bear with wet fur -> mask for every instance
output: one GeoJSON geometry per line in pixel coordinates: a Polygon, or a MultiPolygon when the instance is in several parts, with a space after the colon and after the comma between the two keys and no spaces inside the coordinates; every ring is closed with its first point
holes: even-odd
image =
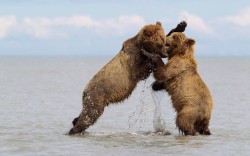
{"type": "Polygon", "coordinates": [[[144,26],[135,37],[133,37],[124,42],[121,51],[106,65],[93,77],[87,85],[83,92],[82,101],[83,109],[79,116],[72,121],[74,126],[69,133],[70,135],[80,133],[96,122],[98,118],[103,114],[104,108],[110,104],[120,102],[128,98],[136,86],[139,81],[147,78],[150,74],[152,70],[153,66],[151,60],[146,57],[141,53],[141,49],[145,49],[152,52],[152,53],[156,53],[165,58],[167,54],[165,49],[166,39],[165,34],[160,22],[155,23],[157,24],[144,26]]]}
{"type": "Polygon", "coordinates": [[[188,38],[182,33],[176,32],[167,37],[168,61],[166,65],[164,63],[158,55],[153,55],[147,52],[148,51],[143,51],[144,55],[150,58],[154,63],[156,67],[154,72],[154,76],[156,81],[152,87],[157,88],[160,90],[158,86],[162,86],[168,93],[171,97],[172,103],[177,113],[176,124],[179,130],[186,135],[195,135],[197,132],[204,135],[210,135],[211,133],[209,129],[209,122],[211,117],[211,113],[213,106],[213,101],[209,90],[206,85],[203,81],[198,73],[197,69],[197,65],[196,61],[194,57],[194,50],[195,40],[188,38]]]}

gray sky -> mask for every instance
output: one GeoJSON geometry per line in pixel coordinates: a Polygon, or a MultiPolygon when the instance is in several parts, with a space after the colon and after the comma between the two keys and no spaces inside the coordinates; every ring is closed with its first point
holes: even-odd
{"type": "Polygon", "coordinates": [[[196,54],[199,56],[250,56],[250,0],[242,0],[238,1],[234,0],[212,0],[208,1],[192,0],[187,1],[181,0],[177,1],[167,0],[128,0],[124,1],[114,0],[18,0],[0,0],[0,55],[100,55],[114,55],[120,51],[123,41],[137,34],[142,26],[161,21],[166,33],[174,27],[182,20],[186,20],[188,24],[186,31],[186,36],[196,39],[196,54]]]}

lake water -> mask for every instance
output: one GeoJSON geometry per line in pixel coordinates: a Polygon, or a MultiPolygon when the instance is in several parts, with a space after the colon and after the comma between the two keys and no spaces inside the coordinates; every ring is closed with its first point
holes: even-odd
{"type": "Polygon", "coordinates": [[[198,58],[198,64],[199,72],[209,88],[214,99],[215,105],[212,115],[210,127],[212,134],[211,136],[181,136],[178,131],[175,125],[175,113],[171,105],[168,95],[165,93],[159,93],[161,99],[160,106],[161,116],[166,124],[166,128],[172,135],[166,135],[154,134],[153,124],[155,105],[151,93],[150,86],[153,81],[152,76],[145,81],[141,81],[130,97],[122,103],[112,105],[106,108],[104,113],[95,125],[89,128],[85,135],[70,136],[65,135],[72,126],[71,122],[74,117],[78,116],[82,108],[81,101],[81,95],[84,87],[96,72],[111,59],[110,58],[96,57],[2,57],[0,59],[0,155],[78,155],[118,155],[123,156],[130,155],[141,156],[164,155],[202,155],[206,156],[217,155],[250,155],[250,58],[198,58]]]}

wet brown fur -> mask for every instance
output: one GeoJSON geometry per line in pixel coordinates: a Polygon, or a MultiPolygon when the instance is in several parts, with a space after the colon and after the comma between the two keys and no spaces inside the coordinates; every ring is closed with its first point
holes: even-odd
{"type": "Polygon", "coordinates": [[[171,97],[172,103],[177,113],[176,124],[180,131],[186,135],[195,135],[197,131],[198,133],[206,135],[210,135],[209,124],[211,113],[213,106],[213,101],[209,90],[206,85],[201,78],[197,71],[197,65],[196,61],[194,57],[194,47],[195,41],[192,39],[186,38],[186,36],[182,33],[175,32],[167,38],[167,44],[169,44],[169,54],[168,61],[165,66],[160,57],[154,59],[157,66],[154,72],[154,76],[156,80],[156,83],[160,84],[162,83],[164,87],[171,97]]]}
{"type": "Polygon", "coordinates": [[[163,28],[161,26],[160,22],[158,22],[154,25],[148,25],[143,27],[138,34],[134,37],[129,39],[123,43],[123,47],[119,53],[106,65],[92,78],[86,87],[83,93],[82,102],[83,108],[78,118],[73,119],[73,123],[74,127],[69,132],[70,135],[80,133],[96,122],[98,118],[102,115],[105,107],[110,104],[120,102],[129,97],[139,81],[147,78],[150,74],[153,68],[151,60],[141,54],[141,49],[144,49],[153,53],[157,53],[161,55],[166,52],[166,46],[165,48],[166,39],[163,28]]]}

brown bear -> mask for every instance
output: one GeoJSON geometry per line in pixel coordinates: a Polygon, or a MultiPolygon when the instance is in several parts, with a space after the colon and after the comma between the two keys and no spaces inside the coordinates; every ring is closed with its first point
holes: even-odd
{"type": "MultiPolygon", "coordinates": [[[[158,22],[154,25],[148,25],[143,27],[136,36],[131,38],[124,42],[121,51],[106,65],[92,78],[88,84],[83,92],[82,101],[83,107],[82,111],[79,116],[72,121],[74,127],[69,131],[69,135],[80,133],[96,122],[98,118],[102,115],[105,107],[112,103],[120,102],[129,97],[139,81],[147,78],[151,73],[153,68],[152,61],[148,58],[142,54],[141,49],[144,49],[153,53],[157,53],[162,57],[166,57],[167,53],[165,43],[166,45],[166,37],[163,29],[160,22],[158,22]]],[[[176,28],[172,30],[174,33],[174,30],[178,31],[184,31],[186,26],[186,22],[181,22],[176,28]]]]}
{"type": "Polygon", "coordinates": [[[203,81],[198,73],[197,69],[197,65],[196,61],[194,57],[194,48],[195,40],[188,38],[182,33],[178,32],[173,32],[170,36],[166,38],[168,47],[168,61],[166,65],[158,55],[148,53],[147,51],[143,50],[143,54],[148,57],[153,61],[155,66],[154,75],[156,82],[152,84],[153,90],[159,90],[164,89],[168,92],[171,97],[172,103],[177,113],[176,124],[179,130],[186,135],[195,135],[197,131],[198,133],[206,135],[210,135],[209,124],[211,113],[213,106],[213,101],[209,90],[206,85],[203,81]]]}

